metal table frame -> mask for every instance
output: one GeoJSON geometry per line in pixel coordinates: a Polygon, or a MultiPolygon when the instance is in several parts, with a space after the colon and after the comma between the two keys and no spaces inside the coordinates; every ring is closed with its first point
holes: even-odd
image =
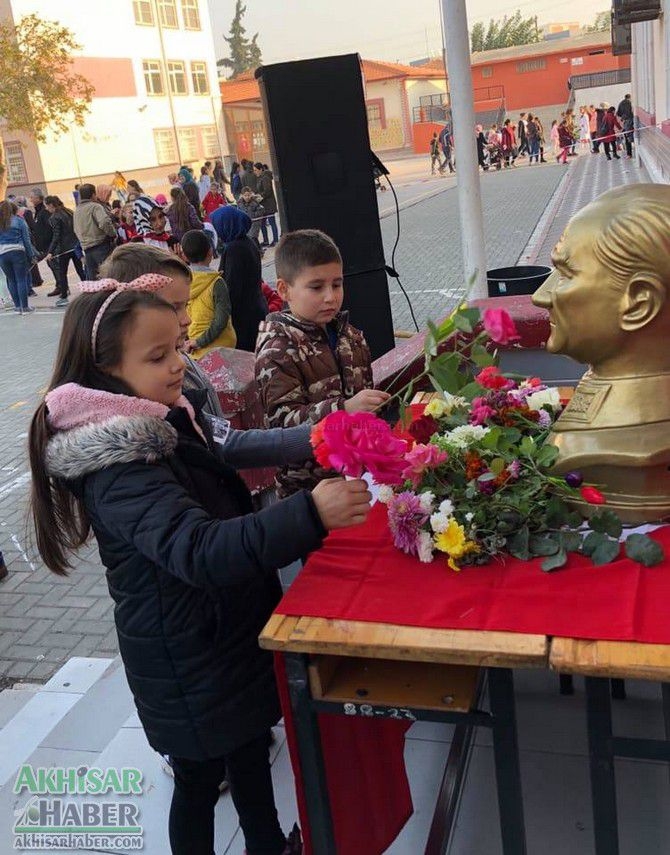
{"type": "Polygon", "coordinates": [[[466,712],[418,709],[404,707],[400,709],[378,704],[341,703],[312,697],[308,673],[309,656],[303,653],[283,652],[304,787],[305,798],[314,855],[337,855],[335,846],[317,714],[321,712],[343,715],[369,715],[413,721],[420,720],[457,724],[451,747],[426,849],[426,855],[444,855],[448,848],[473,742],[474,729],[481,726],[490,728],[492,732],[503,855],[526,855],[526,846],[512,669],[486,667],[490,713],[476,708],[466,712]]]}

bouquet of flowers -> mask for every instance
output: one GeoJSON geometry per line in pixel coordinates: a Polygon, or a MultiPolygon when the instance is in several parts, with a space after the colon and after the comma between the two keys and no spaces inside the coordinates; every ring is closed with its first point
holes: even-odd
{"type": "MultiPolygon", "coordinates": [[[[488,310],[480,319],[479,309],[459,308],[439,327],[431,325],[426,339],[424,371],[398,393],[407,403],[417,383],[427,377],[438,393],[414,419],[402,418],[407,431],[400,434],[372,413],[334,412],[311,431],[317,462],[354,478],[368,471],[380,487],[379,498],[387,505],[388,523],[395,547],[428,563],[442,555],[451,569],[480,564],[507,553],[524,560],[542,556],[542,570],[549,571],[564,566],[571,551],[587,555],[598,565],[612,562],[619,554],[623,526],[615,514],[603,507],[593,509],[586,522],[574,508],[575,502],[602,507],[605,499],[596,486],[585,484],[579,471],[560,476],[551,473],[559,451],[549,440],[550,431],[563,406],[557,389],[546,386],[540,379],[505,376],[499,371],[494,345],[519,340],[511,318],[502,310],[488,310]],[[439,353],[447,339],[451,348],[439,353]]],[[[662,548],[644,534],[630,534],[624,545],[627,556],[649,567],[663,560],[662,548]]]]}

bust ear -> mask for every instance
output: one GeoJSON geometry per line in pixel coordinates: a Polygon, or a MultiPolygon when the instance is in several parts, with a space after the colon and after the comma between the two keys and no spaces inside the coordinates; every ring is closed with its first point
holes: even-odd
{"type": "Polygon", "coordinates": [[[641,272],[633,277],[628,284],[622,299],[620,325],[621,329],[628,332],[640,329],[647,325],[660,314],[666,301],[667,296],[665,287],[655,273],[641,272]]]}

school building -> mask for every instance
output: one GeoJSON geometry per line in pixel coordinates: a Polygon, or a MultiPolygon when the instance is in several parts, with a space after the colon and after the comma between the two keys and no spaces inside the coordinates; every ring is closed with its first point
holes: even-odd
{"type": "Polygon", "coordinates": [[[182,163],[197,163],[228,153],[218,82],[214,45],[207,0],[121,0],[87,3],[75,0],[0,0],[0,20],[17,22],[31,12],[70,28],[81,47],[74,59],[74,71],[86,77],[96,90],[84,125],[59,136],[49,134],[43,143],[5,128],[2,133],[9,170],[9,192],[24,196],[32,186],[40,186],[70,204],[73,185],[84,181],[107,184],[116,170],[139,181],[148,192],[164,191],[169,186],[166,177],[182,163]]]}

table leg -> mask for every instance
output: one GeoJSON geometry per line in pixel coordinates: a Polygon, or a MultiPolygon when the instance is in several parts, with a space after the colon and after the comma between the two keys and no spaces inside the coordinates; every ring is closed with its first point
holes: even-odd
{"type": "Polygon", "coordinates": [[[619,850],[617,816],[616,788],[612,739],[612,718],[609,680],[605,678],[585,677],[591,787],[596,855],[618,855],[619,850]]]}
{"type": "Polygon", "coordinates": [[[311,706],[311,697],[307,669],[307,657],[301,654],[285,653],[285,657],[288,686],[294,720],[296,738],[298,749],[313,852],[317,855],[336,855],[332,820],[317,715],[311,706]]]}
{"type": "MultiPolygon", "coordinates": [[[[661,683],[663,715],[664,717],[664,725],[666,740],[670,742],[670,683],[661,683]]],[[[670,764],[669,766],[669,772],[670,770],[670,764]]]]}
{"type": "Polygon", "coordinates": [[[503,668],[488,668],[489,699],[493,721],[492,730],[497,788],[502,842],[504,855],[525,855],[526,849],[523,804],[515,710],[515,704],[512,669],[503,668]]]}

